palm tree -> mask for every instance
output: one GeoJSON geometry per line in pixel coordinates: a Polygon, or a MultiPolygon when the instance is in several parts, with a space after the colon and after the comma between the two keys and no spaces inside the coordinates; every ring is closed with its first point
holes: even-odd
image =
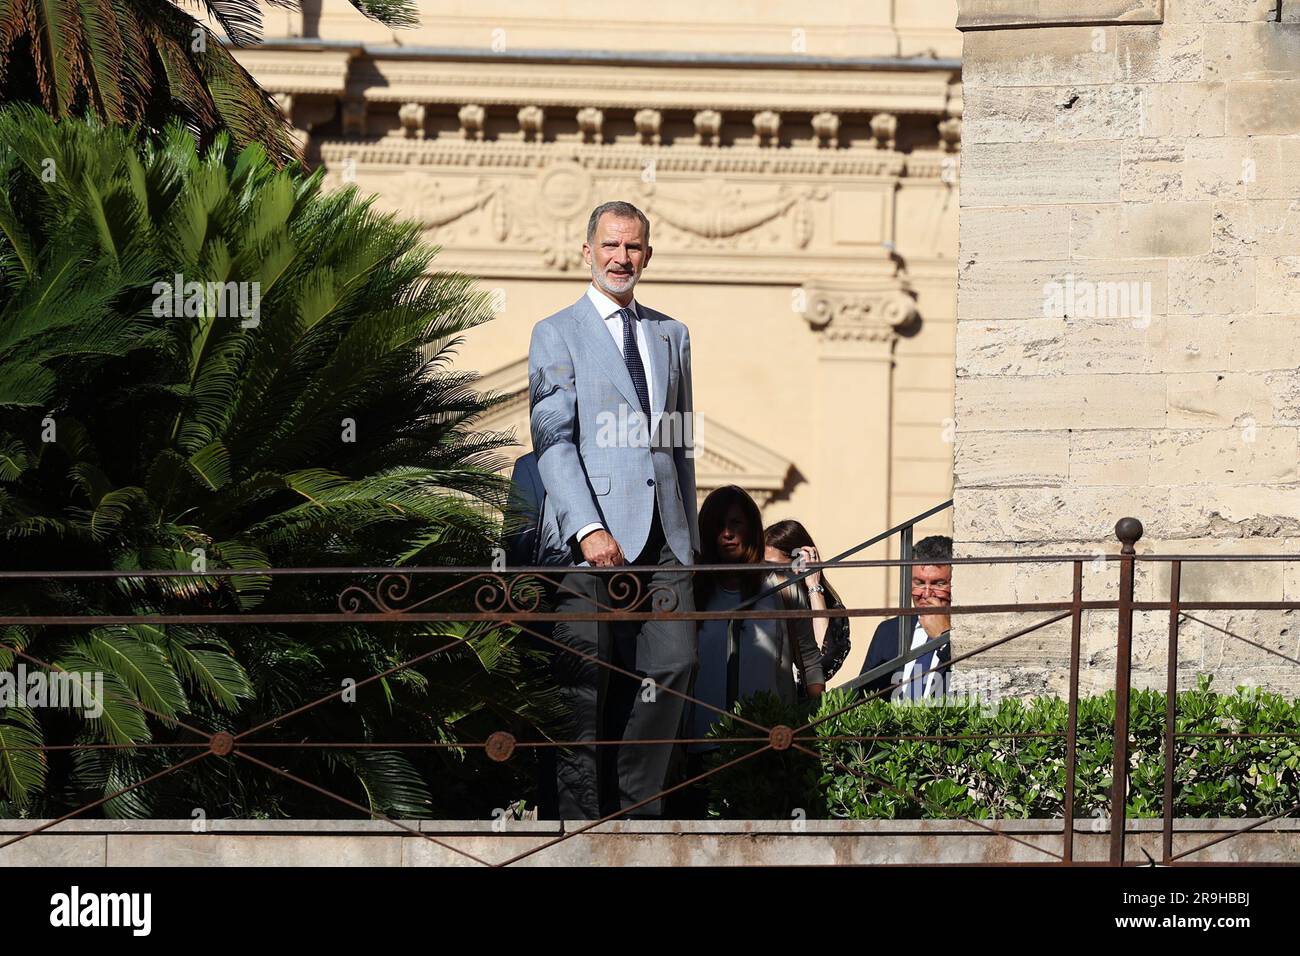
{"type": "MultiPolygon", "coordinates": [[[[177,116],[206,143],[216,131],[228,130],[237,148],[260,142],[277,163],[296,158],[298,150],[279,107],[206,27],[182,9],[179,0],[83,0],[73,3],[33,0],[0,0],[0,102],[28,102],[58,117],[94,115],[107,122],[124,125],[141,123],[155,131],[177,116]]],[[[259,0],[202,0],[201,6],[236,47],[259,41],[262,22],[259,0]]],[[[361,13],[394,28],[416,25],[413,0],[348,0],[361,13]]],[[[298,0],[270,0],[274,6],[297,8],[298,0]]]]}
{"type": "MultiPolygon", "coordinates": [[[[489,402],[473,392],[473,375],[451,371],[450,360],[463,333],[489,316],[489,301],[461,274],[427,274],[434,252],[419,241],[419,226],[376,213],[351,190],[322,194],[320,175],[275,166],[256,144],[235,154],[224,133],[204,152],[179,124],[144,142],[130,129],[51,119],[31,107],[0,112],[0,569],[182,570],[193,576],[84,581],[0,580],[0,615],[334,610],[344,579],[323,577],[212,576],[212,569],[487,564],[505,494],[498,451],[509,438],[469,430],[489,402]],[[228,308],[236,301],[173,294],[179,283],[259,283],[257,311],[228,308]]],[[[0,748],[0,796],[14,813],[54,813],[115,791],[177,760],[177,752],[128,745],[195,741],[176,721],[239,732],[459,637],[452,650],[358,690],[356,704],[337,700],[258,733],[267,741],[481,741],[495,729],[531,729],[553,717],[554,700],[512,633],[489,625],[319,625],[0,627],[0,643],[70,671],[104,674],[105,709],[97,719],[62,711],[0,709],[0,747],[30,748],[48,740],[120,745],[63,756],[0,748]]],[[[418,759],[383,750],[267,750],[272,762],[381,812],[484,814],[522,784],[509,768],[470,778],[463,751],[452,747],[418,759]]],[[[310,815],[338,815],[340,806],[241,761],[212,759],[108,802],[109,814],[310,815]]],[[[14,653],[0,649],[0,668],[14,664],[14,653]]]]}

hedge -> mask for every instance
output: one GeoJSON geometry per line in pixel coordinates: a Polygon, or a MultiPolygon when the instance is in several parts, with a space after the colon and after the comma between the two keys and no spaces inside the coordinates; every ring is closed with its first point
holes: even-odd
{"type": "MultiPolygon", "coordinates": [[[[853,700],[846,692],[832,690],[815,707],[782,705],[774,696],[762,695],[737,703],[736,713],[767,727],[784,724],[794,727],[828,717],[800,737],[816,735],[818,758],[798,750],[769,751],[709,776],[710,816],[731,819],[824,818],[875,819],[934,818],[1048,818],[1064,816],[1067,702],[1059,698],[1005,699],[985,709],[976,704],[910,705],[875,699],[832,717],[853,700]],[[849,741],[836,737],[969,735],[972,739],[941,741],[849,741]],[[1008,735],[1051,734],[1040,738],[1008,735]]],[[[1300,701],[1240,687],[1232,694],[1217,694],[1203,675],[1195,689],[1178,694],[1177,732],[1202,734],[1265,733],[1288,735],[1255,740],[1221,736],[1180,739],[1176,744],[1175,815],[1182,817],[1257,817],[1283,813],[1300,800],[1300,701]]],[[[1135,689],[1130,698],[1130,781],[1126,811],[1132,817],[1159,817],[1163,811],[1165,694],[1135,689]]],[[[1113,757],[1114,693],[1079,699],[1074,817],[1108,817],[1113,757]]],[[[728,737],[755,737],[754,729],[728,716],[711,731],[723,741],[707,765],[718,766],[756,749],[754,743],[726,743],[728,737]]]]}

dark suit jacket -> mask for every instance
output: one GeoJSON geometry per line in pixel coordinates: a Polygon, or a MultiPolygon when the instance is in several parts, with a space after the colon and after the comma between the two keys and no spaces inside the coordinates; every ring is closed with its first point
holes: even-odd
{"type": "Polygon", "coordinates": [[[570,563],[570,553],[565,543],[560,540],[553,509],[549,504],[534,453],[529,453],[516,460],[511,478],[512,482],[506,514],[506,526],[505,547],[509,564],[513,566],[548,565],[565,565],[570,563]]]}
{"type": "MultiPolygon", "coordinates": [[[[899,618],[895,617],[884,621],[877,627],[859,675],[865,674],[878,666],[898,657],[898,634],[899,618]]],[[[950,669],[951,649],[949,634],[945,633],[943,637],[947,639],[938,649],[939,666],[935,673],[946,678],[950,669]]],[[[887,673],[866,684],[860,691],[867,694],[889,687],[899,678],[892,673],[887,673]]],[[[906,646],[910,646],[912,634],[916,625],[916,616],[908,616],[905,621],[906,646]]],[[[901,672],[904,667],[900,666],[896,670],[901,672]]]]}

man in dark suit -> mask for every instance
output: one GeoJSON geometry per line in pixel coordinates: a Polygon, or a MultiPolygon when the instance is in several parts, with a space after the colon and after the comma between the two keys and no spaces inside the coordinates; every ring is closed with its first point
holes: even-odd
{"type": "MultiPolygon", "coordinates": [[[[504,548],[508,567],[569,565],[571,557],[570,549],[560,536],[553,505],[548,500],[535,456],[530,452],[516,459],[511,476],[511,486],[506,512],[504,548]]],[[[560,813],[555,747],[540,747],[537,752],[539,819],[558,819],[560,813]]],[[[541,584],[542,596],[538,609],[548,611],[554,608],[556,587],[552,584],[541,584]]],[[[534,621],[527,628],[548,638],[553,635],[554,623],[534,621]]],[[[553,660],[558,656],[553,645],[540,641],[538,645],[563,672],[563,662],[553,660]]],[[[563,729],[556,727],[553,731],[561,737],[565,736],[563,729]]]]}
{"type": "Polygon", "coordinates": [[[511,476],[511,487],[506,512],[507,517],[505,543],[506,557],[511,567],[553,565],[569,564],[570,550],[560,537],[553,507],[548,507],[544,485],[537,465],[536,456],[530,452],[516,459],[511,476]]]}
{"type": "Polygon", "coordinates": [[[911,597],[918,614],[903,617],[903,633],[909,649],[914,650],[936,640],[942,642],[914,660],[869,677],[873,671],[899,657],[900,619],[896,617],[883,621],[876,630],[858,678],[851,683],[864,695],[894,686],[892,698],[896,700],[918,700],[944,696],[951,669],[950,615],[942,611],[951,606],[951,576],[952,538],[937,535],[924,538],[913,549],[913,559],[924,563],[912,566],[911,597]]]}

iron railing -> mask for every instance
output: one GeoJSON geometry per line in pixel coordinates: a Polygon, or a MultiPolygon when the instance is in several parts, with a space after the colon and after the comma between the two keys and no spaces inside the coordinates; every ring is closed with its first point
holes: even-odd
{"type": "MultiPolygon", "coordinates": [[[[640,576],[654,567],[568,568],[327,567],[260,570],[209,569],[205,575],[278,577],[305,576],[346,580],[333,609],[307,608],[292,612],[248,612],[105,614],[0,614],[0,626],[69,627],[144,624],[392,624],[398,622],[487,622],[511,627],[559,653],[577,654],[602,667],[642,681],[642,676],[566,646],[535,625],[567,620],[614,621],[888,617],[905,614],[907,607],[830,608],[823,610],[678,611],[671,591],[644,588],[640,576]],[[588,614],[558,613],[541,604],[537,582],[557,588],[573,570],[606,576],[614,599],[588,614]],[[448,602],[472,595],[473,608],[447,608],[448,602]],[[432,592],[418,597],[415,587],[433,581],[432,592]]],[[[953,565],[1069,565],[1073,574],[1070,600],[951,606],[951,616],[1045,612],[1045,618],[951,657],[951,668],[1058,622],[1071,621],[1065,778],[1060,851],[1031,843],[978,819],[962,818],[967,824],[1031,848],[1054,863],[1075,864],[1073,848],[1082,618],[1085,610],[1117,613],[1113,780],[1110,798],[1110,864],[1125,865],[1133,613],[1164,612],[1169,616],[1165,717],[1162,863],[1179,864],[1209,847],[1295,812],[1300,803],[1200,844],[1173,852],[1176,741],[1202,735],[1176,733],[1179,626],[1192,612],[1207,610],[1295,610],[1300,601],[1190,602],[1180,596],[1182,564],[1189,562],[1260,562],[1300,560],[1296,555],[1137,555],[1135,546],[1143,531],[1138,519],[1124,518],[1115,526],[1121,552],[1109,555],[954,558],[953,565]],[[1134,581],[1137,562],[1167,562],[1171,568],[1168,600],[1135,601],[1134,581]],[[1083,600],[1083,563],[1119,562],[1119,588],[1113,599],[1083,600]]],[[[153,718],[167,719],[195,739],[165,744],[59,744],[6,750],[139,749],[156,746],[182,755],[167,768],[1,843],[0,850],[204,760],[243,760],[350,808],[486,865],[510,865],[762,753],[790,751],[833,763],[837,769],[924,807],[921,797],[819,751],[818,725],[871,699],[894,692],[903,682],[897,678],[880,691],[856,696],[844,708],[815,717],[798,726],[765,726],[736,713],[731,718],[753,734],[727,741],[753,745],[742,756],[672,785],[642,803],[586,823],[525,852],[492,864],[277,766],[255,752],[284,746],[387,749],[454,747],[482,751],[489,761],[504,762],[526,748],[629,745],[624,741],[519,740],[503,729],[476,743],[304,741],[289,744],[259,740],[258,733],[340,697],[340,689],[237,733],[209,730],[186,721],[166,718],[133,699],[128,702],[153,718]]],[[[194,571],[0,571],[0,581],[55,580],[75,585],[77,581],[196,577],[194,571]]],[[[356,683],[358,688],[424,662],[465,641],[456,637],[356,683]]],[[[804,570],[898,567],[904,577],[912,559],[849,561],[842,555],[804,570]]],[[[692,572],[770,572],[771,566],[738,565],[688,569],[692,572]]],[[[1215,630],[1295,664],[1299,660],[1221,627],[1215,630]]],[[[59,669],[19,647],[0,644],[17,658],[50,670],[59,669]]],[[[886,666],[896,671],[927,652],[928,645],[899,655],[886,666]]],[[[722,715],[721,707],[661,686],[657,692],[673,694],[722,715]]],[[[1240,738],[1269,739],[1280,735],[1241,733],[1240,738]]],[[[935,735],[936,740],[958,739],[961,735],[935,735]]],[[[880,737],[836,738],[871,741],[880,737]]],[[[966,640],[958,627],[957,646],[966,640]]]]}

